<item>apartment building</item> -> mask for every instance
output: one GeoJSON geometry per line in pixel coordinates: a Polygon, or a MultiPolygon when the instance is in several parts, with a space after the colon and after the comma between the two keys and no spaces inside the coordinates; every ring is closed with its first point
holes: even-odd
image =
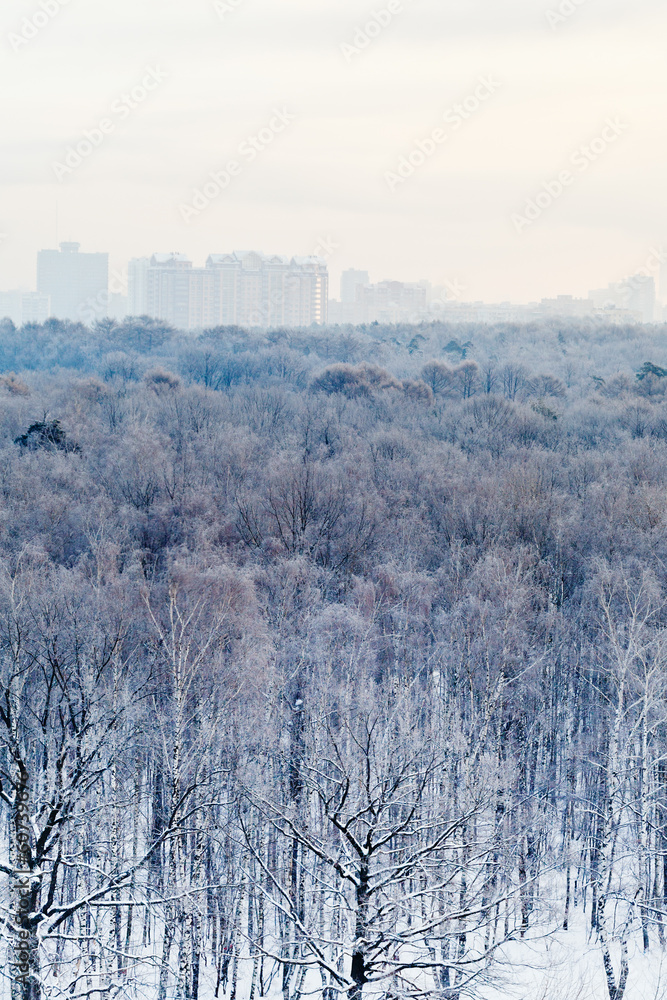
{"type": "Polygon", "coordinates": [[[193,329],[224,325],[236,325],[249,327],[306,326],[327,322],[328,276],[326,262],[320,257],[288,257],[264,254],[253,251],[238,252],[209,255],[204,268],[195,268],[189,258],[179,253],[162,254],[131,260],[128,270],[129,311],[131,315],[147,315],[163,319],[181,329],[193,329]]]}

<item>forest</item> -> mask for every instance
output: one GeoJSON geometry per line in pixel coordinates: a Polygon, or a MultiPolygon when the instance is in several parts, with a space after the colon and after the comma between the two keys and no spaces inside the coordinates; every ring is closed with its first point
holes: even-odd
{"type": "Polygon", "coordinates": [[[558,320],[536,324],[379,326],[260,331],[228,327],[187,334],[144,317],[85,326],[55,320],[18,329],[0,322],[0,995],[10,1000],[83,998],[348,1000],[500,1000],[665,1000],[667,922],[667,328],[558,320]]]}

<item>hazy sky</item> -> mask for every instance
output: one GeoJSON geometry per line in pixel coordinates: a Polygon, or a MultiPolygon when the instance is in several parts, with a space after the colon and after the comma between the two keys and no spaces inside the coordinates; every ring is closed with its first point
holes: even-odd
{"type": "Polygon", "coordinates": [[[178,249],[202,264],[208,253],[242,248],[303,255],[332,242],[329,261],[335,293],[342,268],[367,268],[372,277],[459,283],[462,298],[519,301],[567,292],[580,295],[645,266],[653,246],[667,245],[667,59],[667,6],[663,0],[288,0],[15,0],[2,0],[0,82],[2,97],[0,227],[0,288],[34,287],[35,250],[56,245],[56,204],[59,239],[77,239],[85,250],[110,250],[112,265],[122,271],[129,257],[178,249]],[[225,191],[217,191],[209,175],[235,163],[225,191]],[[78,163],[67,150],[78,147],[85,154],[78,163]]]}

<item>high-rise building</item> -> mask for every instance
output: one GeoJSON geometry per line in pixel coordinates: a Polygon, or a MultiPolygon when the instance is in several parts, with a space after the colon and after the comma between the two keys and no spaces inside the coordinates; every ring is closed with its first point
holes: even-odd
{"type": "Polygon", "coordinates": [[[326,323],[328,299],[328,272],[325,260],[317,256],[287,258],[279,255],[267,255],[252,251],[227,253],[210,255],[206,266],[217,273],[216,307],[220,318],[218,322],[249,326],[306,326],[326,323]]]}
{"type": "Polygon", "coordinates": [[[108,253],[80,253],[80,243],[66,242],[60,244],[60,250],[41,250],[37,257],[37,293],[50,297],[51,315],[57,318],[81,322],[92,306],[108,294],[108,253]]]}
{"type": "Polygon", "coordinates": [[[344,304],[351,304],[356,302],[358,297],[358,289],[362,289],[369,285],[369,272],[353,269],[349,269],[341,273],[340,286],[340,301],[344,304]]]}
{"type": "Polygon", "coordinates": [[[180,254],[155,254],[152,258],[133,259],[128,268],[129,312],[134,315],[145,314],[163,319],[177,327],[185,329],[202,328],[220,325],[237,325],[250,327],[303,326],[326,323],[328,296],[328,273],[325,260],[317,257],[296,257],[292,259],[249,251],[210,255],[204,268],[193,268],[191,260],[180,254]]]}
{"type": "Polygon", "coordinates": [[[150,263],[150,257],[132,258],[128,265],[128,296],[127,311],[130,316],[141,316],[147,313],[147,274],[150,263]]]}
{"type": "Polygon", "coordinates": [[[328,268],[324,259],[316,256],[292,257],[286,280],[286,291],[283,323],[288,326],[308,326],[314,323],[319,325],[326,324],[328,317],[328,297],[329,289],[328,268]]]}
{"type": "Polygon", "coordinates": [[[162,319],[180,329],[188,329],[190,325],[190,290],[192,267],[191,259],[182,254],[177,253],[159,254],[151,256],[146,273],[146,315],[162,319]]]}

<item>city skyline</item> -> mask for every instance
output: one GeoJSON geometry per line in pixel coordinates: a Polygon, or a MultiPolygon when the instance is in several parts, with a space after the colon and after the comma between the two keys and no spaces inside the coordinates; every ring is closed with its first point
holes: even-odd
{"type": "Polygon", "coordinates": [[[528,302],[569,290],[576,296],[638,270],[667,227],[667,208],[660,199],[667,147],[655,124],[664,72],[662,45],[667,13],[657,1],[565,4],[550,0],[510,0],[497,9],[477,2],[442,5],[434,0],[381,0],[375,7],[351,0],[319,5],[293,0],[279,9],[267,0],[203,1],[186,9],[175,0],[141,5],[103,0],[93,6],[52,0],[53,17],[19,0],[6,0],[1,17],[6,53],[0,79],[13,98],[4,116],[0,264],[6,288],[31,283],[33,249],[74,237],[90,248],[109,250],[112,270],[158,246],[203,260],[211,244],[270,249],[286,244],[305,256],[323,239],[337,245],[328,263],[334,285],[345,266],[368,267],[380,278],[460,283],[470,300],[528,302]]]}
{"type": "Polygon", "coordinates": [[[338,298],[331,284],[326,260],[331,248],[322,240],[315,255],[293,256],[251,250],[208,253],[203,267],[195,264],[187,254],[172,251],[131,258],[124,270],[109,269],[109,253],[82,251],[77,241],[61,241],[59,248],[38,250],[36,290],[9,289],[0,291],[0,318],[7,317],[20,327],[24,322],[44,322],[48,316],[90,324],[105,317],[121,320],[127,316],[148,315],[182,329],[201,329],[227,325],[255,327],[385,323],[416,323],[440,319],[481,322],[518,321],[549,317],[599,317],[614,322],[662,323],[667,315],[667,252],[654,247],[644,266],[636,273],[589,291],[584,298],[565,293],[526,303],[511,302],[489,303],[464,298],[465,288],[450,282],[436,286],[425,279],[415,282],[387,279],[371,282],[369,271],[349,268],[340,274],[338,298]]]}
{"type": "MultiPolygon", "coordinates": [[[[551,293],[529,298],[516,298],[508,294],[494,299],[475,295],[473,288],[454,272],[450,275],[442,274],[436,281],[423,274],[407,276],[407,266],[403,272],[386,273],[367,261],[362,261],[359,254],[353,255],[354,264],[345,259],[334,266],[332,259],[339,251],[338,245],[330,234],[318,239],[308,252],[279,249],[272,245],[268,252],[290,257],[321,256],[326,260],[329,274],[329,299],[341,297],[331,293],[339,288],[342,276],[347,272],[361,269],[370,276],[372,283],[384,282],[427,283],[447,290],[447,297],[463,302],[480,302],[491,305],[502,302],[518,305],[529,305],[545,299],[568,295],[578,298],[587,298],[593,289],[625,280],[639,273],[654,277],[659,302],[667,306],[667,241],[655,240],[645,248],[644,254],[636,259],[635,266],[620,271],[603,273],[597,282],[582,278],[574,285],[553,288],[551,293]]],[[[149,246],[147,251],[138,253],[131,249],[126,258],[117,258],[107,249],[96,249],[93,244],[86,245],[86,253],[107,253],[109,260],[110,290],[118,294],[123,283],[126,287],[129,261],[139,257],[151,257],[156,253],[183,254],[193,261],[201,260],[203,264],[212,252],[208,244],[200,253],[191,254],[180,244],[164,244],[157,250],[153,244],[142,241],[141,247],[149,246]]],[[[11,271],[0,265],[0,292],[30,292],[36,290],[36,267],[34,261],[42,250],[54,250],[62,244],[82,242],[68,231],[66,239],[61,238],[58,243],[33,250],[33,271],[24,281],[11,282],[11,271]]],[[[246,252],[250,249],[260,253],[267,252],[246,240],[229,252],[246,252]]]]}

